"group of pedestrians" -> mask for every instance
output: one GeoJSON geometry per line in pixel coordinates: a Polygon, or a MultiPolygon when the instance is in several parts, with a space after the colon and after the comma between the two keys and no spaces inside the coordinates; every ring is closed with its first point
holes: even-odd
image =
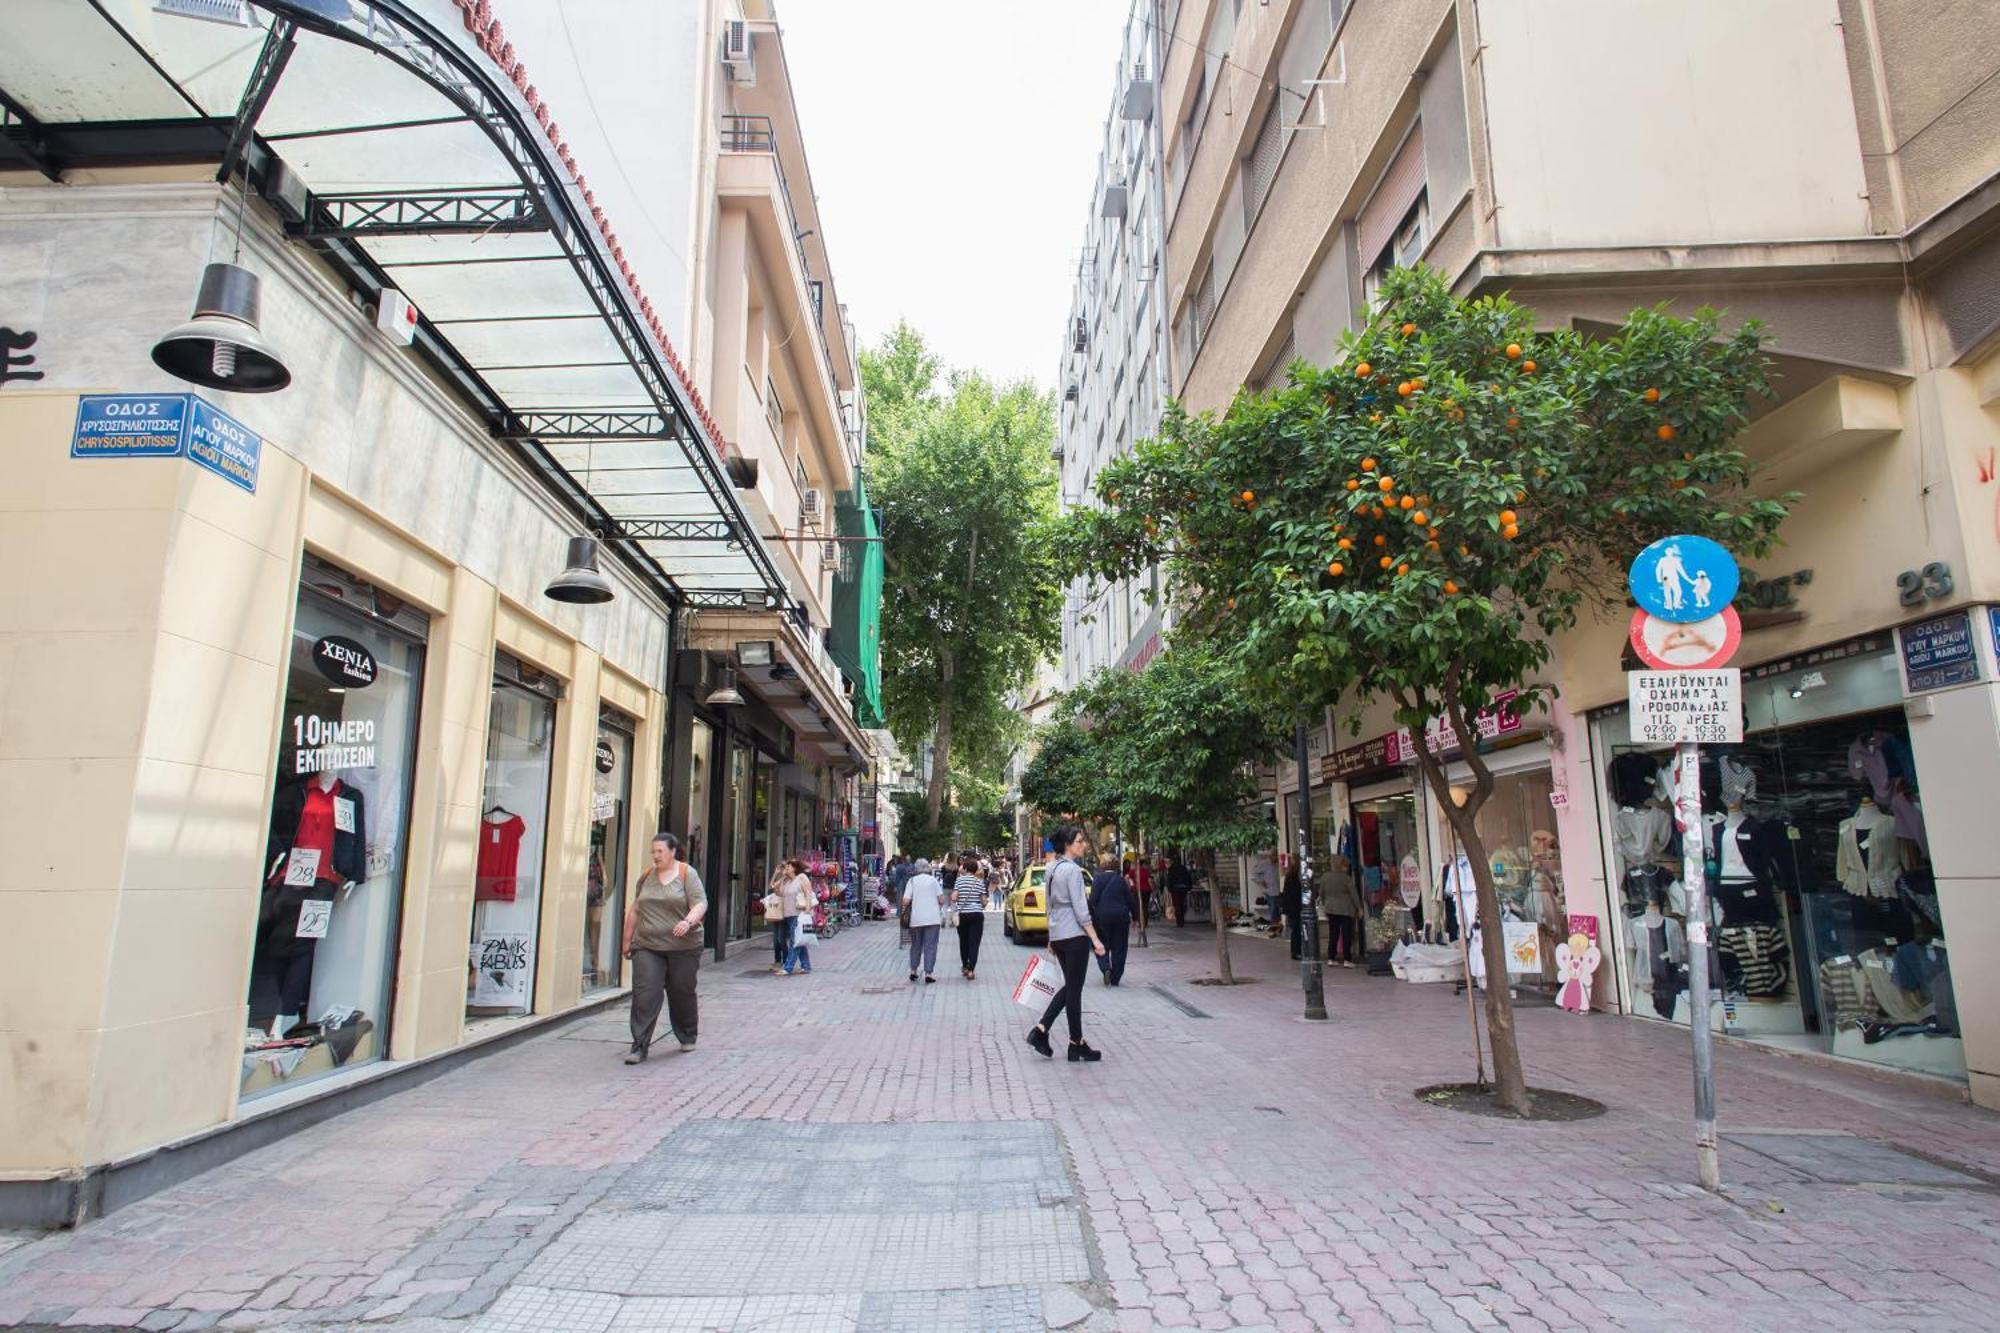
{"type": "Polygon", "coordinates": [[[933,984],[939,940],[948,911],[955,916],[962,979],[974,980],[992,888],[992,865],[975,854],[965,853],[955,859],[947,857],[935,867],[923,857],[911,862],[896,891],[901,921],[908,931],[909,981],[933,984]]]}
{"type": "MultiPolygon", "coordinates": [[[[1363,951],[1359,921],[1364,911],[1358,889],[1350,875],[1343,873],[1315,873],[1316,915],[1321,918],[1327,951],[1327,960],[1338,966],[1353,967],[1363,951]]],[[[1298,864],[1296,860],[1285,874],[1279,901],[1289,939],[1291,959],[1300,960],[1304,955],[1303,906],[1303,887],[1298,864]]]]}

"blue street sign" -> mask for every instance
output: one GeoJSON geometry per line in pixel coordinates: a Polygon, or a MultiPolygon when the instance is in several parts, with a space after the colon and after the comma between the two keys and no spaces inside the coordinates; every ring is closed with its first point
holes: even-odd
{"type": "Polygon", "coordinates": [[[261,437],[198,396],[190,395],[191,403],[187,434],[187,453],[191,460],[251,493],[255,493],[261,454],[261,437]]]}
{"type": "Polygon", "coordinates": [[[1733,556],[1717,542],[1700,536],[1676,535],[1649,544],[1635,559],[1629,571],[1629,586],[1635,602],[1651,616],[1673,623],[1694,623],[1720,614],[1732,601],[1739,588],[1739,571],[1733,556]]]}
{"type": "Polygon", "coordinates": [[[184,457],[254,494],[261,458],[262,437],[194,394],[113,394],[81,396],[70,452],[72,458],[184,457]]]}
{"type": "Polygon", "coordinates": [[[73,458],[171,457],[180,456],[190,394],[103,394],[81,396],[70,453],[73,458]]]}

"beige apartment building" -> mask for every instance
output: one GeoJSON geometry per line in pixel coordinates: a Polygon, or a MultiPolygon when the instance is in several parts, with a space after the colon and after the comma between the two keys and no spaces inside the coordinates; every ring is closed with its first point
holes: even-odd
{"type": "Polygon", "coordinates": [[[715,957],[759,929],[748,909],[775,855],[854,852],[875,682],[862,560],[830,540],[848,522],[865,536],[853,354],[822,250],[801,241],[805,166],[770,9],[631,6],[624,57],[681,74],[642,83],[656,103],[600,107],[534,79],[570,60],[502,23],[554,7],[431,0],[316,7],[275,0],[201,18],[141,0],[0,5],[0,426],[10,481],[0,492],[0,547],[14,576],[0,602],[0,1224],[68,1224],[623,994],[623,897],[657,829],[675,831],[709,887],[715,957]],[[630,188],[638,153],[660,155],[630,188]]]}
{"type": "MultiPolygon", "coordinates": [[[[1468,293],[1511,292],[1547,325],[1607,330],[1638,305],[1711,306],[1771,325],[1780,398],[1761,408],[1745,440],[1773,486],[1805,496],[1743,594],[1746,742],[1704,759],[1722,999],[1706,1019],[1720,1031],[1817,1057],[1853,1060],[1965,1087],[1983,1105],[2000,1098],[2000,829],[1985,808],[2000,776],[2000,419],[2000,306],[1991,299],[2000,265],[2000,18],[1990,6],[1865,0],[1376,0],[1168,1],[1155,8],[1175,36],[1163,76],[1173,388],[1193,407],[1221,409],[1238,390],[1279,383],[1291,357],[1327,362],[1388,267],[1424,261],[1468,293]]],[[[1480,741],[1502,779],[1487,831],[1509,914],[1544,946],[1580,928],[1603,946],[1598,1007],[1683,1024],[1694,1019],[1656,930],[1680,934],[1681,886],[1667,856],[1656,751],[1630,744],[1624,714],[1624,626],[1591,624],[1566,638],[1549,673],[1561,694],[1551,714],[1486,727],[1480,741]]],[[[1323,727],[1311,766],[1315,840],[1361,879],[1377,963],[1420,920],[1436,926],[1447,831],[1411,771],[1411,741],[1379,702],[1363,701],[1360,737],[1323,727]]]]}

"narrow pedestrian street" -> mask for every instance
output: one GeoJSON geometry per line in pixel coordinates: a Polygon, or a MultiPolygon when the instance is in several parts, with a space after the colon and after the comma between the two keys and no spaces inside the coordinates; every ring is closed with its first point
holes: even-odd
{"type": "Polygon", "coordinates": [[[758,951],[704,969],[700,1049],[626,1069],[620,1006],[304,1132],[75,1231],[22,1239],[0,1258],[0,1324],[179,1329],[347,1325],[483,1333],[712,1329],[1340,1328],[1959,1329],[1988,1326],[2000,1283],[2000,1121],[1949,1096],[1724,1041],[1718,1050],[1726,1195],[1711,1198],[1692,1185],[1685,1033],[1641,1021],[1524,1009],[1521,1031],[1533,1082],[1602,1099],[1607,1114],[1578,1124],[1515,1125],[1432,1108],[1411,1096],[1417,1087],[1470,1074],[1463,1006],[1445,986],[1412,986],[1348,969],[1327,972],[1329,1023],[1305,1024],[1282,943],[1239,937],[1234,956],[1256,983],[1225,991],[1192,984],[1214,961],[1208,929],[1155,930],[1119,989],[1088,989],[1089,1034],[1108,1054],[1098,1067],[1040,1060],[1021,1041],[1029,1016],[1008,998],[1027,951],[996,938],[971,985],[943,958],[936,986],[905,982],[891,925],[872,924],[822,945],[813,975],[774,980],[758,951]]]}

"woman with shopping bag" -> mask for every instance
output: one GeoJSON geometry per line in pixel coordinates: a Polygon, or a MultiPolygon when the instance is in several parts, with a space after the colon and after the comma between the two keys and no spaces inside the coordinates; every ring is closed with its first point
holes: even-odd
{"type": "Polygon", "coordinates": [[[809,974],[812,970],[808,947],[817,940],[813,929],[816,900],[803,858],[794,857],[783,863],[780,871],[786,875],[786,881],[778,891],[782,895],[783,909],[790,928],[789,945],[783,965],[784,975],[791,976],[796,970],[809,974]]]}
{"type": "Polygon", "coordinates": [[[1089,845],[1081,829],[1072,825],[1059,828],[1053,843],[1061,857],[1049,874],[1047,886],[1048,947],[1062,969],[1063,989],[1050,1002],[1038,1024],[1028,1033],[1027,1044],[1046,1057],[1054,1056],[1049,1034],[1057,1017],[1067,1012],[1069,1033],[1068,1058],[1070,1062],[1097,1062],[1103,1055],[1084,1042],[1081,999],[1092,953],[1101,956],[1107,952],[1091,920],[1086,877],[1081,860],[1089,845]]]}

